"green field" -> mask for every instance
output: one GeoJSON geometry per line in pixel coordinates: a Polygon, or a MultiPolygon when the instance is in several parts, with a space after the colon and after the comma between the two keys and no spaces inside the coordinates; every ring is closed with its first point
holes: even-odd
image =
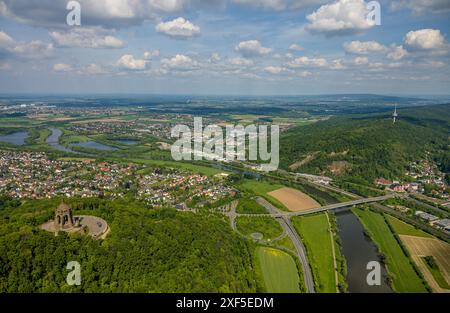
{"type": "Polygon", "coordinates": [[[418,229],[413,226],[406,223],[396,218],[386,214],[386,218],[389,223],[396,233],[400,235],[406,235],[413,236],[430,238],[434,238],[433,236],[423,231],[418,229]]]}
{"type": "Polygon", "coordinates": [[[229,173],[226,171],[217,169],[210,167],[203,166],[190,163],[173,161],[157,160],[135,159],[130,159],[129,161],[140,164],[145,164],[153,166],[158,166],[178,169],[182,169],[210,176],[221,173],[229,173]]]}
{"type": "Polygon", "coordinates": [[[237,214],[238,213],[245,214],[266,214],[268,213],[266,209],[255,201],[254,199],[244,197],[246,198],[239,199],[239,203],[236,209],[237,214]]]}
{"type": "Polygon", "coordinates": [[[267,292],[272,293],[296,293],[300,292],[299,282],[300,282],[296,265],[293,259],[289,254],[277,249],[265,247],[257,247],[257,255],[263,276],[267,292]]]}
{"type": "Polygon", "coordinates": [[[277,207],[283,210],[288,211],[288,209],[279,201],[273,197],[268,195],[269,191],[270,192],[284,187],[286,187],[280,184],[273,184],[269,182],[265,181],[244,180],[239,186],[243,189],[254,194],[262,197],[277,207]]]}
{"type": "Polygon", "coordinates": [[[415,271],[409,259],[405,254],[390,229],[383,216],[367,209],[352,209],[362,223],[365,229],[371,238],[378,247],[380,251],[384,256],[388,272],[392,280],[392,286],[395,292],[426,292],[427,290],[422,280],[415,271]]]}
{"type": "Polygon", "coordinates": [[[314,279],[316,292],[331,293],[336,292],[336,280],[332,250],[332,244],[330,236],[330,230],[326,214],[318,214],[309,216],[292,218],[293,225],[301,237],[306,247],[307,252],[314,279]]]}
{"type": "Polygon", "coordinates": [[[283,234],[283,230],[278,221],[271,217],[253,217],[241,216],[236,218],[236,225],[239,232],[246,236],[250,236],[254,233],[260,233],[264,235],[263,239],[267,240],[271,240],[276,238],[283,234]]]}
{"type": "Polygon", "coordinates": [[[272,244],[283,247],[292,251],[295,252],[295,247],[292,241],[289,236],[286,235],[286,236],[279,240],[272,242],[272,244]]]}
{"type": "Polygon", "coordinates": [[[432,256],[427,256],[422,258],[425,264],[431,273],[433,277],[440,287],[444,289],[449,289],[450,291],[450,285],[448,284],[435,260],[432,256]]]}

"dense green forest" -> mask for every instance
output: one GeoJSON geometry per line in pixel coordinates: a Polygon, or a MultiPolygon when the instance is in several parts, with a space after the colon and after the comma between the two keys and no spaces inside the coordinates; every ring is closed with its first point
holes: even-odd
{"type": "Polygon", "coordinates": [[[450,127],[450,104],[398,110],[400,119],[394,125],[389,114],[381,114],[365,116],[333,117],[328,120],[305,126],[297,127],[286,132],[281,138],[280,148],[282,168],[287,169],[291,166],[291,170],[316,174],[322,174],[344,178],[358,179],[369,182],[378,177],[393,178],[402,176],[408,163],[424,157],[427,150],[438,156],[442,170],[448,168],[449,152],[448,148],[450,127]],[[297,166],[293,166],[297,161],[297,166]]]}
{"type": "Polygon", "coordinates": [[[57,236],[39,229],[39,225],[52,218],[54,209],[58,205],[59,199],[23,201],[11,201],[3,197],[0,202],[0,292],[251,292],[262,291],[262,286],[255,277],[252,262],[253,247],[235,234],[222,216],[208,213],[180,213],[173,210],[153,210],[146,208],[140,203],[130,199],[121,199],[110,201],[99,199],[71,199],[69,202],[74,210],[74,214],[90,214],[104,218],[109,224],[111,231],[105,240],[94,240],[80,235],[61,233],[57,236]],[[71,287],[66,284],[66,266],[69,261],[78,261],[81,265],[81,285],[71,287]]]}

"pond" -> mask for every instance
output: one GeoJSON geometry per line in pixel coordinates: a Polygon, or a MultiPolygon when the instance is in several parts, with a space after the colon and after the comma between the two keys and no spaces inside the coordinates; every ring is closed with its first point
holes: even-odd
{"type": "Polygon", "coordinates": [[[347,263],[347,281],[350,293],[389,293],[393,292],[386,280],[388,276],[385,267],[382,263],[375,244],[364,234],[364,228],[355,215],[348,209],[336,213],[337,223],[342,244],[342,251],[347,263]],[[365,269],[370,261],[378,261],[381,265],[381,273],[382,277],[380,286],[369,286],[366,281],[369,270],[365,269]]]}
{"type": "Polygon", "coordinates": [[[93,149],[101,151],[114,151],[119,149],[117,148],[99,143],[94,141],[87,141],[85,142],[81,142],[73,143],[70,145],[74,146],[86,148],[93,149]]]}
{"type": "Polygon", "coordinates": [[[28,137],[29,136],[28,132],[24,131],[19,131],[21,132],[16,132],[6,135],[4,135],[0,136],[0,141],[3,142],[15,145],[20,145],[20,146],[25,144],[25,141],[28,137]]]}

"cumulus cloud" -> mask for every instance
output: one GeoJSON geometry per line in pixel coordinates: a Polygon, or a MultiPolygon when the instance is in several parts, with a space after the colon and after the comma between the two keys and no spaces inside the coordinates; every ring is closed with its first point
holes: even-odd
{"type": "Polygon", "coordinates": [[[29,59],[36,59],[45,58],[49,57],[53,55],[54,49],[53,45],[44,43],[38,40],[35,40],[27,42],[21,41],[17,41],[10,37],[7,33],[0,31],[0,55],[3,54],[14,57],[29,59]]]}
{"type": "Polygon", "coordinates": [[[264,68],[264,71],[269,73],[272,74],[277,75],[282,73],[288,70],[284,67],[274,66],[268,66],[264,68]]]}
{"type": "Polygon", "coordinates": [[[166,22],[162,22],[156,25],[156,31],[167,36],[177,39],[186,39],[200,34],[200,27],[193,24],[187,20],[182,17],[179,17],[171,21],[166,22]]]}
{"type": "Polygon", "coordinates": [[[353,61],[354,64],[357,65],[367,65],[369,63],[369,59],[366,57],[356,57],[353,61]]]}
{"type": "Polygon", "coordinates": [[[88,65],[83,67],[81,70],[81,74],[92,75],[98,75],[107,74],[108,72],[106,69],[99,65],[94,63],[88,65]]]}
{"type": "Polygon", "coordinates": [[[239,43],[235,48],[236,51],[240,53],[245,57],[249,58],[253,57],[266,55],[272,52],[272,49],[264,47],[261,44],[258,40],[250,40],[248,41],[244,41],[239,43]]]}
{"type": "Polygon", "coordinates": [[[215,52],[216,53],[212,53],[210,59],[209,57],[209,62],[212,63],[217,63],[221,61],[221,59],[220,54],[215,52]]]}
{"type": "Polygon", "coordinates": [[[147,67],[148,60],[144,59],[140,59],[136,58],[133,55],[127,54],[121,57],[117,62],[117,66],[123,69],[136,71],[145,70],[147,67]]]}
{"type": "Polygon", "coordinates": [[[182,54],[178,54],[171,58],[165,58],[161,60],[161,63],[162,67],[168,69],[178,71],[188,71],[197,69],[199,66],[198,62],[194,60],[190,57],[182,54]]]}
{"type": "Polygon", "coordinates": [[[297,44],[294,44],[290,45],[289,49],[295,51],[303,51],[304,49],[303,47],[297,44]]]}
{"type": "Polygon", "coordinates": [[[445,40],[439,29],[421,29],[421,30],[413,31],[408,32],[405,37],[405,44],[409,47],[420,50],[435,50],[443,48],[445,40]]]}
{"type": "MultiPolygon", "coordinates": [[[[144,1],[130,0],[78,0],[82,8],[82,16],[81,21],[83,26],[101,26],[107,28],[118,28],[141,24],[145,20],[158,20],[159,16],[163,14],[171,14],[183,11],[190,6],[201,8],[205,6],[213,6],[222,5],[223,0],[205,1],[207,0],[148,0],[144,1]]],[[[54,28],[62,28],[66,27],[64,18],[67,14],[66,5],[68,0],[42,0],[38,1],[20,0],[0,0],[0,14],[6,16],[13,18],[20,22],[35,25],[54,28]]]]}
{"type": "Polygon", "coordinates": [[[375,52],[381,52],[386,51],[386,47],[383,45],[375,41],[368,41],[364,42],[358,41],[350,41],[352,42],[348,42],[344,43],[344,48],[346,52],[354,54],[367,54],[375,52]]]}
{"type": "Polygon", "coordinates": [[[410,9],[413,13],[417,15],[421,15],[427,13],[446,13],[450,11],[450,1],[446,0],[399,0],[397,1],[392,1],[391,6],[392,10],[397,10],[405,8],[410,9]]]}
{"type": "Polygon", "coordinates": [[[324,5],[314,12],[307,16],[309,23],[306,27],[307,30],[313,33],[322,33],[328,36],[356,34],[364,31],[374,26],[374,23],[368,22],[366,17],[369,11],[364,0],[337,0],[336,2],[324,5]]]}
{"type": "Polygon", "coordinates": [[[241,58],[232,58],[227,60],[227,64],[235,66],[243,66],[241,67],[253,66],[254,64],[253,60],[249,59],[241,58]]]}
{"type": "Polygon", "coordinates": [[[344,43],[344,48],[346,52],[352,54],[365,55],[375,53],[384,53],[388,59],[397,61],[402,59],[408,55],[407,50],[401,45],[398,46],[394,44],[390,45],[389,47],[381,44],[375,41],[368,41],[364,42],[358,41],[348,42],[344,43]]]}
{"type": "Polygon", "coordinates": [[[160,51],[158,50],[155,50],[151,51],[145,51],[143,56],[145,60],[151,60],[152,58],[156,58],[160,56],[160,51]]]}
{"type": "Polygon", "coordinates": [[[304,57],[299,57],[292,60],[287,63],[288,66],[292,68],[315,67],[324,67],[328,66],[328,63],[326,59],[321,57],[317,58],[311,58],[303,56],[304,57]]]}
{"type": "Polygon", "coordinates": [[[73,69],[71,65],[63,63],[58,63],[53,65],[53,71],[56,72],[68,72],[73,70],[71,69],[73,69]]]}
{"type": "Polygon", "coordinates": [[[99,28],[73,28],[66,32],[53,31],[49,33],[50,36],[58,46],[63,47],[97,48],[113,49],[122,48],[125,46],[124,42],[117,38],[108,34],[109,32],[103,29],[99,28]]]}
{"type": "Polygon", "coordinates": [[[392,60],[397,61],[402,59],[408,55],[408,52],[404,48],[402,45],[398,46],[394,45],[391,45],[389,50],[390,50],[388,54],[387,55],[388,58],[392,60]]]}

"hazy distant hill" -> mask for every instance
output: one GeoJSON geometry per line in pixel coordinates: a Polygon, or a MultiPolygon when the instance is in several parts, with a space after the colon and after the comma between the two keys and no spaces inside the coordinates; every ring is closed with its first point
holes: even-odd
{"type": "Polygon", "coordinates": [[[311,125],[294,128],[283,135],[280,143],[282,167],[300,172],[319,173],[343,177],[359,177],[371,182],[375,177],[395,177],[404,174],[404,169],[408,162],[423,157],[426,151],[431,151],[438,155],[448,155],[448,150],[450,127],[450,104],[403,109],[399,110],[399,119],[394,126],[390,114],[353,117],[336,117],[311,125]]]}

